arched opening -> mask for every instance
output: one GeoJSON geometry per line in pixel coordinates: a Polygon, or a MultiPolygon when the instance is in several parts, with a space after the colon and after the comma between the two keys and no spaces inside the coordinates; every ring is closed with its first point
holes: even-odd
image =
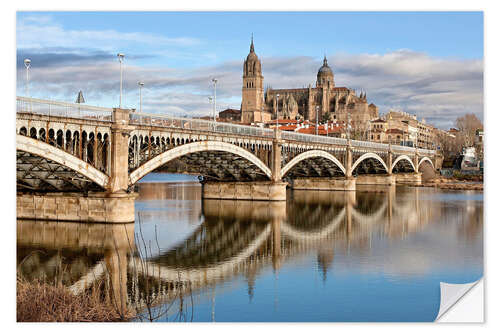
{"type": "Polygon", "coordinates": [[[388,169],[385,163],[381,157],[376,154],[372,153],[365,153],[364,155],[360,156],[352,166],[352,175],[354,176],[358,175],[377,174],[388,174],[388,169]]]}
{"type": "Polygon", "coordinates": [[[32,127],[30,130],[30,137],[34,139],[37,139],[37,132],[36,128],[32,127]]]}

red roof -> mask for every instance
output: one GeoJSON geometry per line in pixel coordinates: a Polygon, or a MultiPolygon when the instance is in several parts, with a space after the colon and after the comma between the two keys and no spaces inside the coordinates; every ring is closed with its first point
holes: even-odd
{"type": "Polygon", "coordinates": [[[390,129],[386,131],[386,133],[391,134],[403,134],[403,131],[402,131],[398,129],[392,128],[394,129],[390,129]]]}
{"type": "Polygon", "coordinates": [[[286,126],[280,126],[279,129],[285,131],[296,131],[294,130],[298,127],[295,125],[290,125],[286,126]]]}
{"type": "MultiPolygon", "coordinates": [[[[278,122],[280,124],[294,124],[298,123],[298,121],[293,119],[279,119],[278,122]]],[[[267,124],[271,125],[276,124],[276,120],[273,120],[266,123],[267,124]]]]}
{"type": "MultiPolygon", "coordinates": [[[[311,127],[307,128],[302,128],[298,130],[299,133],[306,134],[316,134],[316,128],[314,127],[311,127]]],[[[318,135],[327,135],[327,131],[323,128],[325,127],[319,127],[318,130],[318,135]]],[[[333,131],[329,131],[329,133],[331,132],[333,131]]]]}

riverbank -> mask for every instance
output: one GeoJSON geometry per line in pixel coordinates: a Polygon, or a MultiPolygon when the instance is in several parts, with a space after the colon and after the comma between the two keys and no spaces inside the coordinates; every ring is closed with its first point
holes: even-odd
{"type": "Polygon", "coordinates": [[[451,178],[446,178],[441,176],[433,179],[429,179],[420,185],[414,185],[420,187],[433,187],[442,189],[457,190],[472,190],[483,191],[483,176],[475,176],[471,179],[462,177],[458,178],[453,177],[451,178]]]}
{"type": "Polygon", "coordinates": [[[131,320],[134,316],[130,313],[126,313],[122,315],[118,312],[110,299],[102,297],[98,286],[91,288],[91,290],[79,295],[72,294],[66,287],[53,285],[39,281],[28,281],[18,278],[16,286],[17,290],[16,295],[17,302],[16,311],[17,322],[122,322],[131,320]]]}

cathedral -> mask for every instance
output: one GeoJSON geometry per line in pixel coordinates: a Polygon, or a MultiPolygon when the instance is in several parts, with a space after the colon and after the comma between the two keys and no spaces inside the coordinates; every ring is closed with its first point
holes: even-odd
{"type": "Polygon", "coordinates": [[[327,61],[326,56],[323,61],[323,65],[319,68],[315,87],[292,89],[263,89],[263,79],[261,62],[255,52],[254,45],[252,37],[250,52],[243,64],[243,79],[241,113],[241,123],[247,123],[268,122],[277,117],[281,119],[300,119],[315,122],[317,116],[320,123],[328,120],[347,123],[349,114],[351,127],[365,126],[370,120],[378,117],[378,107],[372,103],[368,105],[366,93],[362,93],[358,96],[353,89],[335,86],[334,74],[327,61]]]}

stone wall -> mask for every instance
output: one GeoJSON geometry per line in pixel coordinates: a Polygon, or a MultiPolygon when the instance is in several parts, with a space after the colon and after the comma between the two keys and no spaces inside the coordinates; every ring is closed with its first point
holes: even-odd
{"type": "Polygon", "coordinates": [[[135,218],[134,200],[137,194],[126,194],[111,196],[107,196],[104,194],[97,194],[86,196],[76,193],[49,193],[45,194],[17,194],[17,219],[47,220],[91,222],[123,223],[134,222],[135,218]]]}
{"type": "Polygon", "coordinates": [[[280,201],[286,200],[286,182],[281,182],[262,181],[258,182],[207,182],[202,185],[202,197],[205,199],[219,199],[242,200],[257,200],[280,201]]]}

